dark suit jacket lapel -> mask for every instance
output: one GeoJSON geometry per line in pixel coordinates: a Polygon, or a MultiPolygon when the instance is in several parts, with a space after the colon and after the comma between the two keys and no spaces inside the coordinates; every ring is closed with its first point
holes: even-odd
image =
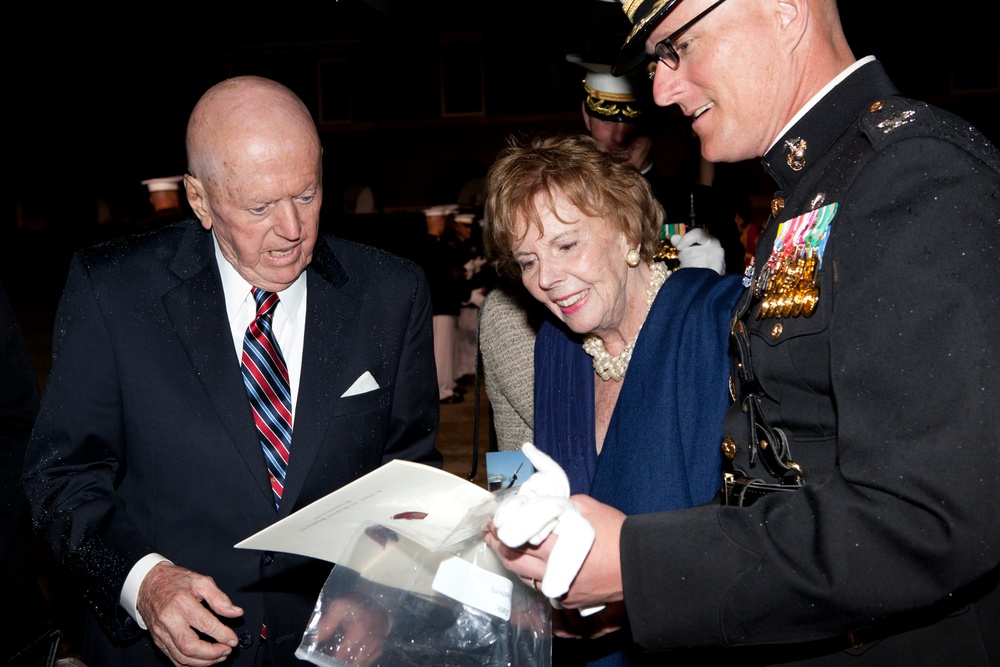
{"type": "Polygon", "coordinates": [[[322,236],[316,246],[312,263],[307,270],[307,310],[304,335],[302,365],[293,429],[290,459],[279,515],[284,517],[292,511],[321,448],[339,398],[357,378],[345,377],[343,370],[354,345],[359,304],[357,295],[352,293],[346,272],[322,236]]]}
{"type": "Polygon", "coordinates": [[[235,355],[226,309],[225,299],[215,259],[211,234],[196,226],[187,229],[170,267],[182,282],[164,295],[163,302],[175,331],[208,398],[231,437],[232,442],[245,462],[249,473],[257,482],[269,502],[273,498],[252,414],[244,387],[240,367],[235,355]]]}

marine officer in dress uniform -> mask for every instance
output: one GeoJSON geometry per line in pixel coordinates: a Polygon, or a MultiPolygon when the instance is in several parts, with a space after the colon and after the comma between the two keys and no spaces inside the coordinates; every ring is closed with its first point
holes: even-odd
{"type": "MultiPolygon", "coordinates": [[[[720,502],[675,512],[627,517],[582,495],[573,500],[597,531],[596,541],[561,605],[580,608],[624,599],[634,639],[647,650],[692,651],[685,659],[704,659],[707,650],[725,647],[727,663],[1000,665],[1000,531],[1000,402],[994,389],[1000,350],[1000,267],[995,258],[1000,223],[1000,153],[973,126],[948,112],[901,96],[878,61],[871,57],[856,58],[845,38],[835,0],[628,0],[623,6],[633,26],[614,71],[624,72],[654,56],[653,98],[661,105],[677,104],[692,120],[706,160],[736,161],[759,155],[778,187],[733,324],[733,404],[725,420],[723,448],[731,464],[720,484],[720,502]]],[[[526,581],[543,578],[555,535],[537,547],[503,545],[492,533],[487,540],[526,581]]]]}

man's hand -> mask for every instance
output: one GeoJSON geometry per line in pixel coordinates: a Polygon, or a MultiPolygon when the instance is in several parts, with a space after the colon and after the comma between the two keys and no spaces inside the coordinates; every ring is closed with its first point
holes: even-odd
{"type": "Polygon", "coordinates": [[[161,562],[153,567],[143,580],[138,592],[137,608],[155,644],[176,666],[201,667],[223,662],[237,644],[237,637],[234,631],[219,620],[215,614],[232,619],[241,616],[244,610],[232,604],[228,596],[217,587],[213,579],[166,562],[161,562]],[[209,640],[202,639],[197,633],[207,636],[209,640]]]}
{"type": "MultiPolygon", "coordinates": [[[[622,582],[619,549],[621,527],[626,517],[616,509],[583,495],[575,495],[570,498],[581,513],[593,526],[596,536],[588,555],[566,594],[559,599],[560,606],[570,609],[589,608],[623,600],[622,582]]],[[[497,553],[505,567],[528,582],[541,580],[545,573],[547,562],[558,536],[550,535],[536,547],[529,543],[516,548],[507,547],[495,534],[495,528],[491,525],[485,537],[487,544],[497,553]]]]}
{"type": "Polygon", "coordinates": [[[330,601],[319,622],[316,633],[316,642],[321,645],[323,654],[344,664],[360,667],[370,667],[381,657],[390,626],[389,618],[386,612],[375,603],[365,598],[348,595],[330,601]]]}

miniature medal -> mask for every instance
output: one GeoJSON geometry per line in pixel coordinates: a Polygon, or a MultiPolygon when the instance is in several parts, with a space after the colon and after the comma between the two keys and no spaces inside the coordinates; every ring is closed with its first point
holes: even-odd
{"type": "Polygon", "coordinates": [[[761,299],[756,315],[756,319],[799,317],[811,317],[816,309],[820,294],[817,278],[830,231],[830,226],[838,205],[833,203],[779,224],[771,254],[763,269],[759,272],[754,286],[756,295],[761,299]]]}

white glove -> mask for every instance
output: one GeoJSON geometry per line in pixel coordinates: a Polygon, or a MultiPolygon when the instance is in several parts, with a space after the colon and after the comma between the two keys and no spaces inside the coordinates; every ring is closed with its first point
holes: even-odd
{"type": "Polygon", "coordinates": [[[572,505],[569,499],[569,484],[567,476],[558,464],[531,443],[527,442],[522,445],[522,451],[535,468],[535,472],[517,488],[517,494],[506,498],[500,503],[493,517],[499,539],[510,547],[518,547],[526,543],[536,546],[545,540],[556,526],[560,516],[567,512],[572,505]]]}
{"type": "Polygon", "coordinates": [[[559,537],[550,553],[540,587],[541,592],[549,598],[558,598],[566,593],[592,547],[595,537],[595,530],[569,499],[569,483],[565,473],[557,463],[530,443],[524,443],[522,450],[536,470],[519,488],[516,495],[506,497],[499,505],[493,518],[499,539],[509,547],[516,548],[528,543],[536,546],[545,540],[551,533],[559,537]]]}
{"type": "Polygon", "coordinates": [[[683,235],[675,234],[671,236],[671,243],[678,251],[679,268],[706,268],[714,270],[722,276],[725,272],[725,258],[723,249],[720,242],[703,229],[699,228],[692,228],[683,235]]]}

